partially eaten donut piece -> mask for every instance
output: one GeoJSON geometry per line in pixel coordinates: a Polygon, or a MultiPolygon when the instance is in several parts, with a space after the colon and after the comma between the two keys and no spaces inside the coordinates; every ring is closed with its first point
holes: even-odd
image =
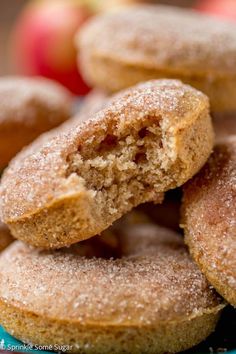
{"type": "Polygon", "coordinates": [[[183,184],[199,170],[208,158],[213,146],[213,133],[207,96],[177,80],[156,80],[140,84],[120,93],[112,98],[105,108],[77,127],[46,142],[44,146],[31,154],[27,154],[25,159],[15,160],[4,175],[2,185],[3,209],[3,221],[9,225],[14,236],[31,244],[45,248],[59,248],[99,234],[125,213],[141,203],[149,201],[159,202],[162,198],[162,193],[183,184]]]}

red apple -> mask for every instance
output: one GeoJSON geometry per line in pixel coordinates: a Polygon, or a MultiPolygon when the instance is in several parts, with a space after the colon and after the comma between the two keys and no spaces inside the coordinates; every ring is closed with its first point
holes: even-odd
{"type": "Polygon", "coordinates": [[[196,9],[206,13],[218,16],[227,19],[236,21],[236,0],[199,0],[196,5],[196,9]]]}
{"type": "Polygon", "coordinates": [[[76,51],[74,44],[74,36],[76,32],[92,13],[91,9],[87,6],[85,1],[73,0],[36,0],[29,3],[20,15],[14,27],[11,39],[12,59],[18,73],[28,75],[41,75],[58,81],[70,89],[73,93],[82,95],[87,93],[89,89],[82,79],[77,68],[76,51]]]}

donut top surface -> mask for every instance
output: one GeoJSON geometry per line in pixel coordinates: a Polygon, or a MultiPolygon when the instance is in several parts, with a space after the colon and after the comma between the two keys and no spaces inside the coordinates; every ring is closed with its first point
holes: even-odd
{"type": "Polygon", "coordinates": [[[45,206],[57,198],[69,196],[73,193],[93,193],[93,190],[87,190],[78,174],[72,173],[68,174],[70,154],[79,152],[84,159],[96,153],[96,149],[104,138],[104,134],[111,132],[119,138],[125,130],[127,125],[135,126],[142,121],[144,116],[148,116],[160,119],[160,128],[172,132],[190,125],[198,115],[207,110],[209,105],[207,97],[195,89],[177,80],[154,80],[149,82],[137,85],[116,95],[106,107],[66,133],[62,133],[51,139],[36,151],[26,155],[25,159],[15,159],[3,176],[1,188],[3,221],[13,219],[32,212],[45,206]]]}
{"type": "Polygon", "coordinates": [[[53,252],[49,252],[33,249],[18,241],[8,248],[0,257],[0,279],[1,283],[0,294],[1,299],[11,305],[26,311],[58,320],[69,320],[85,324],[116,324],[127,325],[144,324],[149,325],[156,322],[185,320],[188,316],[195,317],[222,305],[221,299],[209,285],[188,254],[181,237],[171,231],[147,224],[129,228],[122,235],[114,236],[110,247],[112,251],[107,248],[106,257],[97,255],[98,250],[104,250],[103,238],[95,238],[76,245],[71,248],[53,252]]]}
{"type": "Polygon", "coordinates": [[[236,290],[236,136],[220,140],[208,162],[201,172],[190,181],[187,184],[184,191],[184,200],[183,219],[191,248],[196,250],[202,266],[203,270],[207,269],[217,272],[217,283],[222,282],[226,288],[227,283],[234,291],[234,299],[236,290]]]}
{"type": "Polygon", "coordinates": [[[43,121],[48,121],[55,126],[56,120],[59,120],[58,124],[60,123],[61,115],[56,116],[54,112],[59,112],[60,109],[69,111],[69,106],[71,103],[71,94],[62,86],[48,79],[38,77],[36,78],[14,77],[2,77],[0,80],[0,125],[9,124],[13,124],[14,122],[21,123],[25,126],[30,125],[28,126],[42,125],[46,123],[43,121]],[[46,117],[41,116],[46,110],[46,117]],[[49,115],[51,111],[52,116],[49,115]],[[53,120],[51,123],[49,119],[53,120]]]}
{"type": "Polygon", "coordinates": [[[90,51],[92,56],[120,62],[135,66],[137,65],[146,68],[155,68],[167,70],[175,70],[177,75],[179,69],[182,74],[191,72],[201,75],[222,75],[227,74],[236,75],[236,25],[211,18],[193,11],[175,8],[166,6],[138,5],[113,13],[106,14],[95,18],[89,21],[78,35],[77,39],[79,47],[86,48],[90,51]]]}

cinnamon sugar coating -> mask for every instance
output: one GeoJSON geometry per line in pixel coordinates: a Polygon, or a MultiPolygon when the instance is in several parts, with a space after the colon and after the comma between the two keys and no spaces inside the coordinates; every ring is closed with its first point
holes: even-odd
{"type": "Polygon", "coordinates": [[[191,10],[186,10],[168,6],[137,5],[126,9],[96,17],[88,22],[78,34],[76,41],[78,47],[79,59],[85,79],[92,85],[113,92],[135,84],[141,81],[162,78],[176,78],[206,93],[210,98],[212,111],[236,111],[236,25],[207,17],[191,10]]]}
{"type": "Polygon", "coordinates": [[[172,231],[150,224],[130,226],[111,234],[93,238],[75,245],[71,248],[58,251],[42,251],[31,248],[18,241],[8,248],[0,257],[0,323],[18,339],[35,344],[48,345],[62,344],[72,346],[71,351],[83,353],[153,353],[176,352],[189,348],[204,339],[214,330],[220,311],[224,306],[221,299],[208,283],[188,254],[180,236],[172,231]]]}
{"type": "Polygon", "coordinates": [[[184,189],[183,220],[183,225],[185,233],[185,238],[194,259],[197,263],[210,282],[225,299],[234,306],[236,306],[236,137],[234,136],[220,140],[216,146],[213,154],[206,165],[198,175],[188,182],[184,189]]]}
{"type": "Polygon", "coordinates": [[[71,116],[72,95],[62,86],[50,80],[42,78],[5,77],[4,77],[0,79],[0,168],[4,168],[15,154],[42,133],[55,127],[67,120],[71,116]]]}
{"type": "Polygon", "coordinates": [[[76,127],[49,140],[37,150],[29,153],[24,159],[15,159],[3,177],[1,189],[3,221],[9,225],[14,236],[36,246],[47,248],[57,248],[71,244],[98,234],[131,209],[141,203],[149,201],[159,202],[162,198],[162,192],[177,187],[193,176],[207,160],[213,145],[213,133],[207,97],[198,91],[176,80],[157,80],[138,85],[115,96],[106,107],[76,127]]]}

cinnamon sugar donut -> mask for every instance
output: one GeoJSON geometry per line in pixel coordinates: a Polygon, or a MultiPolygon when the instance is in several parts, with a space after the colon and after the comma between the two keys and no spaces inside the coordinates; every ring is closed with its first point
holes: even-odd
{"type": "Polygon", "coordinates": [[[54,138],[36,151],[27,155],[25,159],[15,160],[2,178],[2,207],[3,221],[8,224],[14,236],[30,244],[46,248],[60,248],[100,233],[133,207],[147,201],[162,201],[162,193],[182,184],[197,172],[207,160],[213,145],[213,133],[207,97],[198,91],[176,80],[157,80],[138,85],[115,96],[107,107],[69,131],[54,138]]]}
{"type": "Polygon", "coordinates": [[[193,257],[210,282],[225,299],[234,306],[236,306],[236,137],[231,137],[220,142],[216,147],[213,154],[203,170],[186,185],[184,191],[183,220],[186,241],[193,257]]]}
{"type": "Polygon", "coordinates": [[[162,78],[176,78],[206,93],[210,98],[212,111],[236,111],[236,25],[210,18],[194,11],[167,6],[140,5],[124,9],[118,12],[105,14],[90,20],[78,34],[76,41],[78,47],[80,63],[85,78],[90,84],[112,92],[131,86],[141,81],[162,78]]]}
{"type": "Polygon", "coordinates": [[[153,224],[129,228],[114,237],[116,241],[113,246],[106,245],[106,254],[103,254],[104,242],[103,237],[93,238],[70,248],[57,251],[42,251],[34,249],[18,241],[8,248],[0,257],[0,322],[8,332],[24,342],[39,345],[48,345],[57,352],[59,346],[65,346],[69,351],[83,353],[161,353],[182,351],[202,341],[214,330],[221,310],[224,306],[221,299],[208,283],[188,254],[181,238],[176,234],[153,224]],[[103,252],[99,256],[98,250],[103,252]]]}
{"type": "Polygon", "coordinates": [[[60,124],[69,118],[71,113],[72,97],[68,91],[60,85],[50,80],[42,78],[5,77],[4,77],[0,79],[0,169],[4,168],[15,154],[25,146],[35,139],[40,134],[60,124]]]}

